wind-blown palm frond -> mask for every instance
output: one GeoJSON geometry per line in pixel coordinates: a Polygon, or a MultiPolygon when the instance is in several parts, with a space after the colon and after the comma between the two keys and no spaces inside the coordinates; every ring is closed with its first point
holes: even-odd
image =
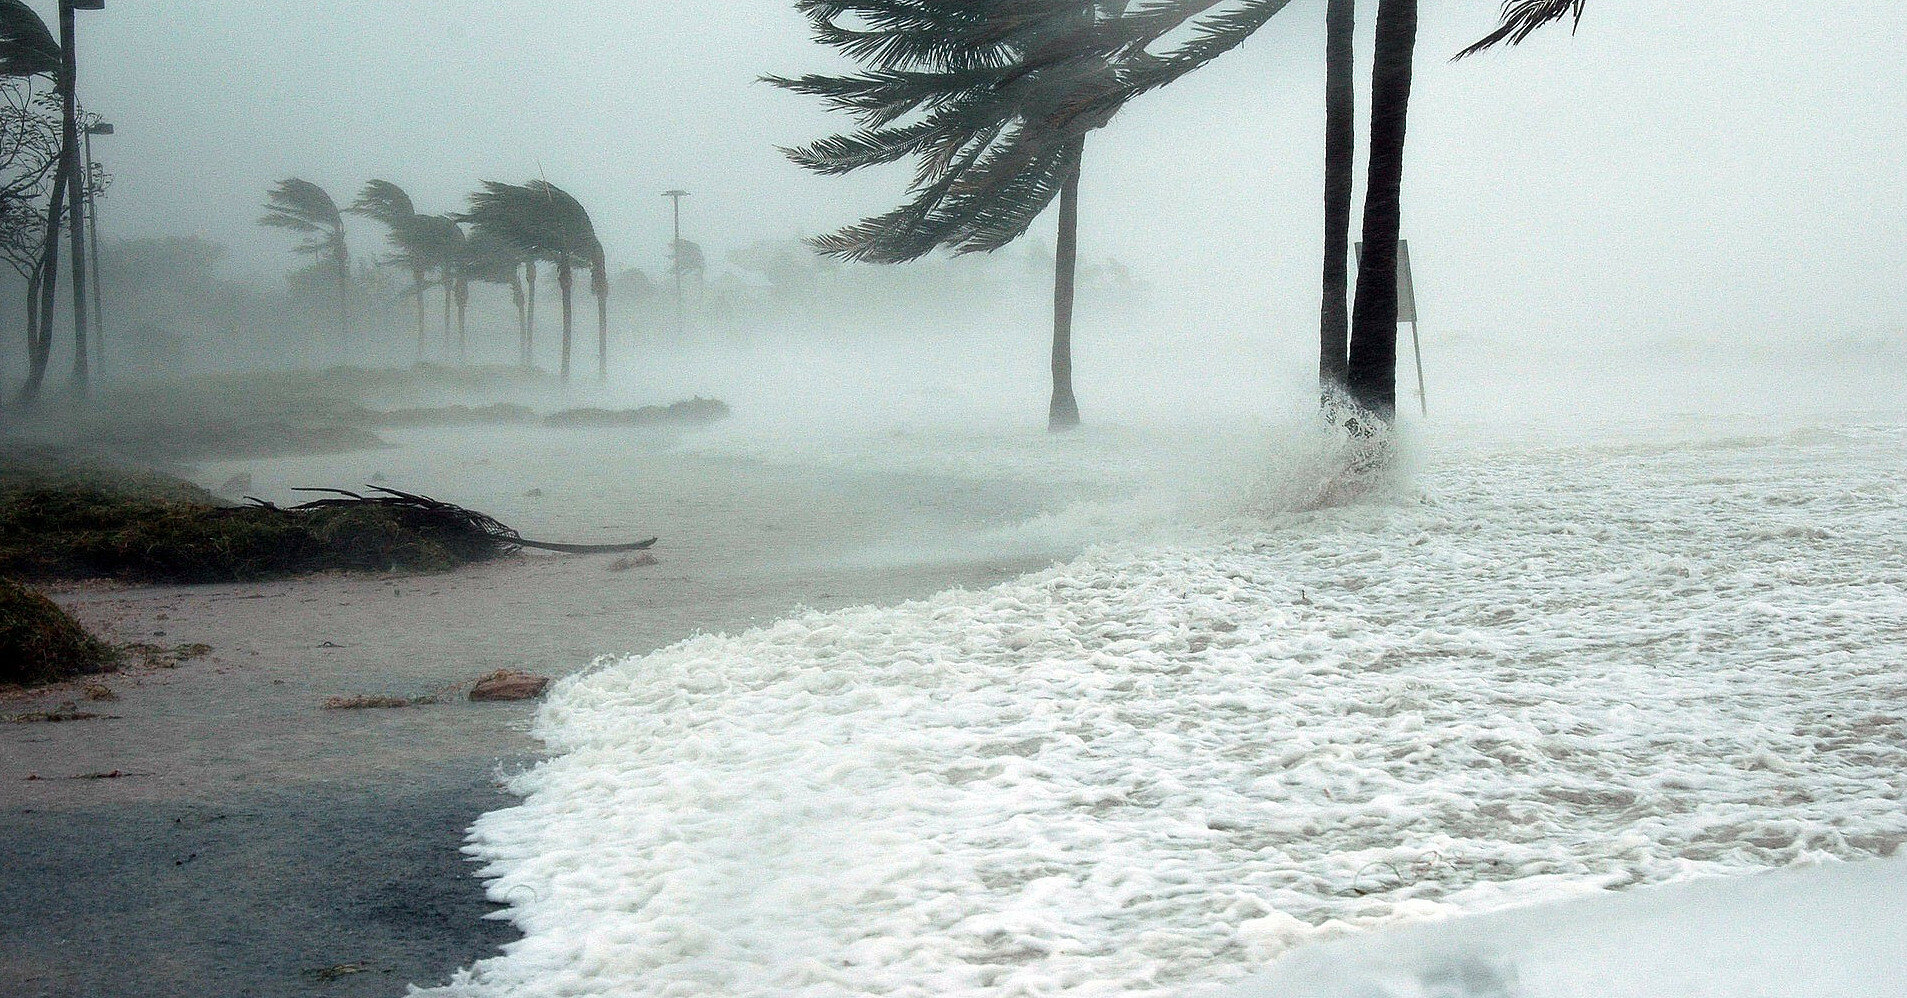
{"type": "Polygon", "coordinates": [[[309,237],[294,248],[300,253],[310,255],[333,251],[336,243],[342,239],[342,217],[339,209],[330,196],[318,185],[296,178],[290,178],[283,181],[270,192],[265,207],[266,213],[260,220],[260,225],[286,229],[309,237]]]}
{"type": "Polygon", "coordinates": [[[350,212],[371,218],[388,226],[417,215],[412,199],[400,186],[389,181],[375,179],[367,182],[350,208],[350,212]]]}
{"type": "MultiPolygon", "coordinates": [[[[387,238],[395,250],[385,261],[419,271],[434,265],[418,252],[407,230],[417,216],[412,199],[399,185],[385,180],[371,180],[364,185],[347,212],[372,219],[388,227],[387,238]]],[[[417,284],[423,284],[420,276],[417,284]]]]}
{"type": "Polygon", "coordinates": [[[1127,16],[1125,2],[1084,0],[805,0],[797,7],[811,19],[816,38],[868,66],[862,72],[841,76],[766,77],[775,86],[820,98],[826,108],[850,114],[862,127],[783,152],[809,171],[832,175],[912,158],[919,159],[906,204],[810,242],[827,255],[872,262],[902,262],[945,246],[962,253],[995,250],[1021,235],[1055,198],[1075,165],[1065,152],[1089,131],[1106,125],[1123,102],[1124,78],[1144,44],[1213,5],[1209,0],[1159,0],[1142,8],[1143,27],[1112,28],[1127,16]],[[852,29],[836,23],[847,16],[855,19],[852,29]]]}
{"type": "MultiPolygon", "coordinates": [[[[1230,5],[1212,4],[1178,5],[1174,15],[1182,18],[1171,28],[1187,33],[1162,53],[1139,51],[1130,56],[1117,94],[1108,98],[1120,104],[1171,83],[1237,47],[1290,4],[1290,0],[1243,0],[1230,5]],[[1204,6],[1205,10],[1190,14],[1188,6],[1204,6]]],[[[1150,38],[1152,44],[1167,38],[1165,34],[1150,38]]]]}
{"type": "Polygon", "coordinates": [[[1579,26],[1585,11],[1587,0],[1505,0],[1498,28],[1482,39],[1457,54],[1454,58],[1461,59],[1484,51],[1501,43],[1516,45],[1521,43],[1537,30],[1551,23],[1568,18],[1572,19],[1572,31],[1579,26]]]}
{"type": "Polygon", "coordinates": [[[319,258],[312,268],[328,271],[337,284],[341,328],[347,340],[353,335],[352,299],[352,281],[349,249],[345,237],[342,214],[333,199],[318,185],[296,178],[287,178],[270,191],[260,225],[281,228],[305,236],[304,240],[294,246],[295,252],[319,258]]]}
{"type": "Polygon", "coordinates": [[[519,248],[488,231],[479,229],[471,233],[464,243],[460,268],[468,280],[486,283],[511,284],[524,257],[519,248]]]}
{"type": "Polygon", "coordinates": [[[21,0],[0,0],[0,76],[15,77],[58,74],[61,63],[59,44],[43,20],[21,0]]]}
{"type": "Polygon", "coordinates": [[[438,269],[446,281],[453,279],[464,258],[467,238],[456,218],[443,215],[413,215],[393,230],[393,241],[409,256],[424,263],[428,267],[438,269]]]}

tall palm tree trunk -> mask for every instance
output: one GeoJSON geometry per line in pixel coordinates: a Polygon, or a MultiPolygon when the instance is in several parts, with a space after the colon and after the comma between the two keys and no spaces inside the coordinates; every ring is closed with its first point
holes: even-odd
{"type": "Polygon", "coordinates": [[[1077,265],[1078,198],[1084,143],[1084,136],[1070,139],[1067,155],[1071,165],[1061,190],[1055,262],[1053,336],[1051,361],[1053,386],[1049,410],[1049,432],[1059,432],[1077,427],[1081,421],[1073,389],[1071,348],[1077,265]]]}
{"type": "Polygon", "coordinates": [[[469,282],[461,278],[455,282],[456,322],[456,347],[457,361],[460,366],[467,365],[467,352],[466,331],[467,309],[469,298],[469,282]]]}
{"type": "Polygon", "coordinates": [[[1417,0],[1381,0],[1378,11],[1372,90],[1370,157],[1363,227],[1364,251],[1358,277],[1347,381],[1351,396],[1380,420],[1390,423],[1395,413],[1398,300],[1397,255],[1401,224],[1401,185],[1417,23],[1417,0]]]}
{"type": "Polygon", "coordinates": [[[559,377],[560,381],[566,384],[569,380],[571,368],[572,336],[573,328],[573,271],[571,263],[566,259],[558,263],[557,275],[561,301],[562,324],[559,377]]]}
{"type": "Polygon", "coordinates": [[[528,317],[526,306],[524,284],[518,271],[512,268],[510,285],[517,318],[518,346],[519,362],[520,366],[528,367],[529,361],[528,317]]]}
{"type": "Polygon", "coordinates": [[[427,312],[425,300],[425,271],[423,267],[414,267],[413,271],[417,326],[417,356],[419,361],[425,360],[427,345],[426,323],[427,312]]]}
{"type": "Polygon", "coordinates": [[[454,290],[454,280],[446,270],[441,276],[444,295],[443,305],[442,342],[441,356],[447,359],[451,348],[453,334],[454,290]]]}
{"type": "Polygon", "coordinates": [[[534,343],[536,328],[536,293],[538,281],[538,269],[534,259],[530,259],[525,262],[526,274],[526,322],[523,347],[523,363],[526,368],[534,368],[534,343]]]}
{"type": "Polygon", "coordinates": [[[1329,395],[1342,390],[1347,377],[1350,331],[1349,273],[1350,235],[1355,165],[1355,96],[1354,74],[1355,0],[1329,0],[1326,16],[1326,60],[1323,295],[1321,312],[1319,377],[1321,389],[1329,395]]]}
{"type": "Polygon", "coordinates": [[[599,381],[606,382],[607,372],[607,305],[608,297],[606,288],[598,287],[595,291],[598,315],[599,381]]]}
{"type": "Polygon", "coordinates": [[[351,290],[351,279],[349,253],[340,232],[337,236],[332,252],[333,262],[338,289],[341,327],[345,343],[350,344],[355,342],[354,320],[351,290]]]}

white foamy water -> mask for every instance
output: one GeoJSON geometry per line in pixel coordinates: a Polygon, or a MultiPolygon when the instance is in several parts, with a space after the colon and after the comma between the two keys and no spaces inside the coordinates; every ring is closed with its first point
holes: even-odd
{"type": "Polygon", "coordinates": [[[515,781],[524,803],[482,818],[470,846],[525,938],[460,977],[450,992],[487,995],[1124,995],[1193,990],[1238,979],[1298,945],[1368,927],[1693,877],[1888,853],[1907,837],[1907,470],[1907,431],[1877,424],[1694,443],[1477,454],[1422,470],[1402,496],[1345,508],[1300,509],[1321,492],[1299,460],[1199,533],[1105,548],[984,591],[799,617],[735,636],[705,636],[562,683],[536,722],[555,757],[515,781]]]}

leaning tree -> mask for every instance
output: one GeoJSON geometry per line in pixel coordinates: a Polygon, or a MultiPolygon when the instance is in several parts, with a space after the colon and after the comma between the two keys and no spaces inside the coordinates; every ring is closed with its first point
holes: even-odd
{"type": "Polygon", "coordinates": [[[827,255],[874,262],[911,261],[945,246],[957,253],[993,251],[1019,238],[1056,198],[1060,203],[1054,301],[1053,391],[1048,427],[1060,431],[1078,423],[1071,381],[1071,325],[1077,242],[1077,190],[1086,133],[1106,125],[1121,106],[1144,92],[1166,85],[1241,42],[1290,0],[1270,0],[1231,6],[1221,0],[1029,0],[799,0],[819,40],[862,64],[862,72],[841,76],[770,77],[776,85],[822,98],[828,108],[852,114],[861,128],[787,152],[800,166],[834,175],[913,158],[917,164],[906,204],[812,242],[827,255]]]}
{"type": "Polygon", "coordinates": [[[423,359],[426,351],[426,311],[424,298],[426,273],[431,264],[416,248],[407,237],[413,229],[417,213],[412,199],[400,186],[389,181],[375,179],[366,183],[348,211],[370,218],[386,226],[388,230],[387,237],[394,249],[387,262],[408,269],[412,276],[411,293],[415,300],[418,358],[423,359]]]}
{"type": "Polygon", "coordinates": [[[288,230],[304,237],[293,249],[301,255],[313,257],[316,266],[329,273],[336,285],[341,329],[347,342],[353,335],[350,257],[340,210],[331,197],[318,185],[294,177],[282,181],[269,192],[261,225],[288,230]]]}
{"type": "Polygon", "coordinates": [[[1112,114],[1095,98],[1116,72],[1112,60],[1089,44],[1096,23],[1123,15],[1127,2],[1084,0],[802,0],[796,5],[810,19],[815,38],[862,64],[857,74],[766,78],[779,87],[822,98],[828,108],[850,114],[861,128],[785,151],[799,166],[828,176],[913,158],[917,164],[907,204],[811,241],[823,254],[873,263],[907,263],[944,246],[958,253],[994,251],[1019,238],[1056,198],[1060,200],[1055,271],[1049,430],[1071,429],[1081,421],[1073,388],[1071,341],[1077,256],[1078,193],[1086,133],[1107,124],[1112,114]]]}
{"type": "MultiPolygon", "coordinates": [[[[64,95],[64,65],[60,45],[41,17],[21,0],[0,0],[0,78],[22,81],[18,91],[20,115],[9,117],[8,125],[20,127],[24,158],[14,161],[23,171],[19,185],[10,185],[9,203],[1,204],[8,222],[37,230],[16,232],[9,242],[23,245],[32,273],[29,282],[29,373],[20,395],[27,403],[39,397],[51,349],[54,294],[58,270],[59,230],[71,197],[73,157],[68,154],[64,134],[49,144],[45,137],[46,115],[39,110],[48,106],[33,96],[31,80],[42,76],[55,80],[64,95]],[[36,215],[35,199],[50,185],[45,209],[36,215]],[[49,152],[53,159],[51,184],[45,182],[47,165],[41,161],[49,152]]],[[[63,122],[55,119],[51,126],[63,132],[63,122]]]]}
{"type": "Polygon", "coordinates": [[[30,80],[0,78],[0,255],[26,285],[29,374],[26,396],[31,397],[43,380],[50,349],[51,322],[41,325],[41,289],[45,274],[46,255],[44,251],[49,230],[57,236],[57,220],[49,226],[50,193],[62,160],[59,117],[47,106],[47,95],[34,93],[30,80]]]}
{"type": "Polygon", "coordinates": [[[521,251],[490,231],[478,230],[471,234],[464,245],[460,269],[463,297],[467,300],[469,285],[473,283],[497,284],[510,289],[517,319],[518,347],[519,362],[528,367],[530,345],[525,290],[520,274],[521,251]]]}
{"type": "Polygon", "coordinates": [[[591,270],[591,291],[597,301],[599,378],[606,378],[608,281],[605,254],[586,210],[572,195],[540,178],[516,185],[487,180],[470,196],[469,209],[460,216],[476,230],[516,248],[526,258],[548,260],[555,266],[562,305],[563,328],[561,345],[560,378],[566,383],[570,377],[573,336],[574,269],[580,265],[591,270]]]}

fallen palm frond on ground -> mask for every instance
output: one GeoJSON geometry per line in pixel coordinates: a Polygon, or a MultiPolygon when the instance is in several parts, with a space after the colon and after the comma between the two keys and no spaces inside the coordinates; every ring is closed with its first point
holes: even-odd
{"type": "Polygon", "coordinates": [[[227,506],[182,482],[151,475],[120,479],[101,474],[11,473],[0,467],[0,572],[31,579],[115,578],[129,581],[194,583],[244,581],[330,570],[385,571],[441,571],[526,548],[576,553],[617,553],[646,549],[655,539],[621,545],[574,545],[528,540],[489,516],[419,495],[375,488],[372,495],[325,489],[329,497],[286,509],[258,501],[246,506],[227,506]],[[177,488],[151,487],[154,478],[177,488]]]}
{"type": "Polygon", "coordinates": [[[529,540],[488,515],[424,496],[371,485],[368,490],[380,495],[367,496],[341,489],[319,488],[300,488],[293,491],[328,493],[335,497],[316,500],[282,510],[272,504],[248,497],[253,507],[292,513],[324,511],[375,509],[388,511],[410,518],[415,525],[428,525],[445,534],[480,538],[503,549],[528,548],[567,553],[618,553],[647,550],[657,542],[657,538],[618,544],[574,544],[529,540]]]}

